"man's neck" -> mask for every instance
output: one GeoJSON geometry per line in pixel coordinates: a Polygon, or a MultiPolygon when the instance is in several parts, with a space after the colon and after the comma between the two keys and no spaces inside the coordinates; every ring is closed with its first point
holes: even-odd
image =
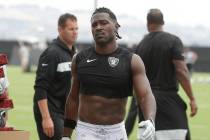
{"type": "Polygon", "coordinates": [[[59,38],[71,51],[72,49],[73,44],[71,43],[66,42],[64,39],[59,36],[59,38]]]}
{"type": "Polygon", "coordinates": [[[162,25],[152,24],[148,26],[148,31],[150,32],[154,32],[163,31],[163,26],[162,25]]]}
{"type": "Polygon", "coordinates": [[[111,42],[110,43],[101,45],[102,44],[96,44],[95,47],[96,52],[100,54],[109,54],[115,51],[118,47],[117,42],[116,44],[116,40],[115,40],[111,42]]]}

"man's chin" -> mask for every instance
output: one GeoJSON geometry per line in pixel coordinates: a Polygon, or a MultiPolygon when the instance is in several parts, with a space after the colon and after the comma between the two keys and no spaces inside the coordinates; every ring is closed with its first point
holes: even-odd
{"type": "Polygon", "coordinates": [[[100,47],[105,47],[107,43],[108,44],[109,43],[101,41],[100,42],[96,42],[99,46],[100,47]]]}
{"type": "Polygon", "coordinates": [[[103,44],[107,42],[106,40],[102,38],[99,38],[95,40],[97,44],[101,44],[102,43],[103,44]]]}

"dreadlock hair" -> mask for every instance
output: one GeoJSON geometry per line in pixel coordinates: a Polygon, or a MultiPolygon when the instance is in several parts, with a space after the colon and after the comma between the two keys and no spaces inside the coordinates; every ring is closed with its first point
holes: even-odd
{"type": "Polygon", "coordinates": [[[147,15],[147,23],[150,24],[156,24],[163,25],[164,23],[163,15],[161,11],[158,9],[150,9],[147,15]]]}
{"type": "MultiPolygon", "coordinates": [[[[110,9],[103,7],[99,8],[95,9],[95,10],[92,15],[92,16],[98,13],[107,13],[111,19],[117,23],[117,26],[116,24],[117,28],[116,26],[117,30],[120,26],[118,22],[117,21],[117,19],[115,15],[110,9]]],[[[118,31],[114,32],[116,33],[116,37],[117,39],[121,39],[123,37],[119,36],[119,35],[118,31]]]]}

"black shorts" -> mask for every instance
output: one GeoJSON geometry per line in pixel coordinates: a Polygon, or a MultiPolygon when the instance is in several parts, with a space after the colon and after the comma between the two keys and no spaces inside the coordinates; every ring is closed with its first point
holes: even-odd
{"type": "MultiPolygon", "coordinates": [[[[158,91],[153,91],[154,96],[155,96],[157,107],[157,109],[155,121],[155,125],[156,131],[161,130],[169,130],[182,129],[186,129],[187,131],[187,138],[185,139],[190,139],[188,123],[187,115],[186,112],[187,106],[186,104],[182,99],[176,92],[158,91]]],[[[144,120],[143,115],[143,114],[140,109],[140,111],[139,116],[140,120],[144,120]]]]}

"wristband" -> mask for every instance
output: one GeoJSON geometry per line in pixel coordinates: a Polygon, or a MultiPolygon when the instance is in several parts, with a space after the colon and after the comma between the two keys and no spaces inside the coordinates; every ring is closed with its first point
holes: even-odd
{"type": "Polygon", "coordinates": [[[75,129],[75,128],[77,124],[78,123],[74,120],[69,119],[65,119],[64,122],[64,127],[71,128],[71,129],[75,129]]]}

